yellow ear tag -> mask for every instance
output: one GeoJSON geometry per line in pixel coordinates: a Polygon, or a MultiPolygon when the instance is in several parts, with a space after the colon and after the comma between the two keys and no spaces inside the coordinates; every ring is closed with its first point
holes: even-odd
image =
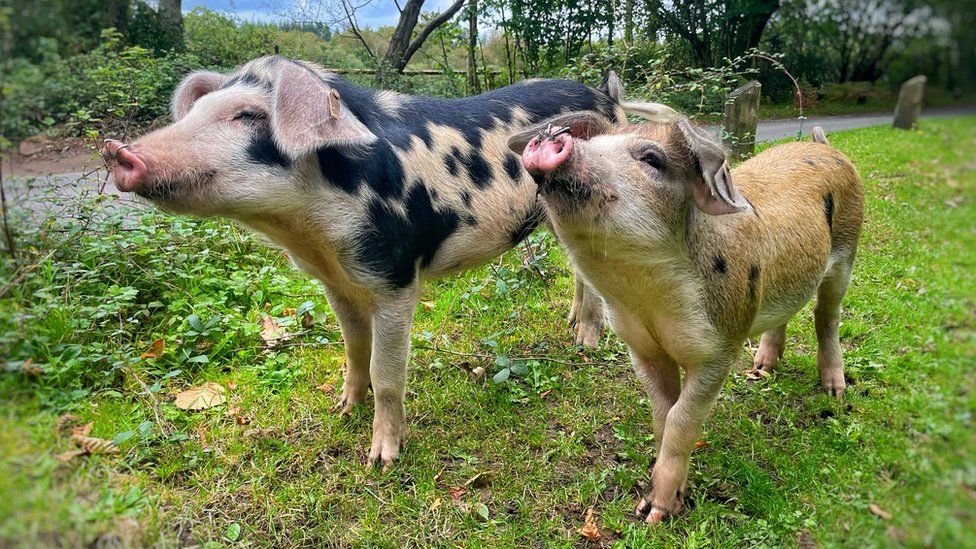
{"type": "Polygon", "coordinates": [[[339,119],[340,109],[340,95],[337,89],[332,89],[329,98],[329,110],[331,118],[335,119],[339,119]]]}

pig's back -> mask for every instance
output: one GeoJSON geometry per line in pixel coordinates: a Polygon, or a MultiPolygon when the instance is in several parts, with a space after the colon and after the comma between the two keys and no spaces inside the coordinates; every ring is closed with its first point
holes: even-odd
{"type": "Polygon", "coordinates": [[[863,193],[857,172],[848,160],[837,150],[827,145],[809,142],[798,142],[776,146],[761,153],[732,171],[733,182],[755,209],[750,223],[758,224],[757,233],[761,235],[758,250],[762,267],[762,297],[754,329],[759,332],[775,327],[812,297],[829,262],[832,253],[856,247],[863,215],[863,193]]]}

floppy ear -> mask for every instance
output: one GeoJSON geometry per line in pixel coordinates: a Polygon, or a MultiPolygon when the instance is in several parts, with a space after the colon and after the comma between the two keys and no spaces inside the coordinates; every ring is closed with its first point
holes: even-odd
{"type": "Polygon", "coordinates": [[[225,77],[220,74],[208,71],[195,71],[185,77],[174,91],[171,101],[171,113],[174,121],[179,121],[189,112],[195,102],[201,97],[217,89],[223,84],[225,77]]]}
{"type": "Polygon", "coordinates": [[[508,141],[508,148],[520,156],[528,143],[542,131],[546,130],[550,127],[569,127],[572,137],[587,139],[606,132],[612,127],[610,121],[603,116],[590,111],[577,111],[553,117],[541,123],[527,128],[511,136],[508,141]]]}
{"type": "Polygon", "coordinates": [[[314,151],[321,147],[333,145],[357,145],[370,143],[378,139],[348,108],[342,101],[338,91],[327,84],[321,77],[297,63],[285,62],[281,66],[273,87],[271,110],[271,127],[275,141],[286,154],[296,158],[314,151]]]}
{"type": "Polygon", "coordinates": [[[610,69],[602,82],[597,89],[603,92],[615,102],[619,104],[622,100],[624,91],[622,83],[615,71],[611,70],[610,69]]]}
{"type": "Polygon", "coordinates": [[[672,122],[681,116],[676,110],[666,105],[652,102],[622,101],[621,106],[627,114],[638,116],[650,122],[657,123],[667,123],[672,122]]]}
{"type": "Polygon", "coordinates": [[[738,192],[733,184],[724,148],[704,130],[692,124],[686,117],[678,121],[677,125],[696,162],[696,168],[700,169],[701,178],[697,178],[693,186],[693,199],[700,210],[711,215],[721,215],[741,212],[748,208],[749,204],[738,192]]]}

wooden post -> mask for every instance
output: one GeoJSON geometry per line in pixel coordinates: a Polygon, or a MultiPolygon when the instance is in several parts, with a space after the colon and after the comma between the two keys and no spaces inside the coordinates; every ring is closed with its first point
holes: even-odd
{"type": "Polygon", "coordinates": [[[730,151],[735,158],[748,158],[754,154],[758,121],[758,111],[761,93],[761,84],[757,81],[750,81],[729,94],[729,101],[725,104],[723,142],[729,147],[730,151]]]}
{"type": "Polygon", "coordinates": [[[908,80],[901,86],[896,106],[894,118],[893,127],[908,130],[914,128],[918,120],[921,110],[924,91],[927,81],[927,77],[923,75],[919,75],[908,80]]]}

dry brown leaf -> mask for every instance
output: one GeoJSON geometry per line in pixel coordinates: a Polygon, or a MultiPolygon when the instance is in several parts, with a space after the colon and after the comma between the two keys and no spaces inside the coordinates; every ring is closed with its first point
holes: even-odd
{"type": "Polygon", "coordinates": [[[68,463],[76,457],[88,454],[88,452],[85,448],[79,449],[69,450],[58,455],[54,458],[63,463],[68,463]]]}
{"type": "Polygon", "coordinates": [[[207,443],[206,439],[205,430],[202,423],[197,426],[196,434],[200,443],[202,451],[207,449],[207,443]]]}
{"type": "Polygon", "coordinates": [[[193,387],[182,392],[177,395],[174,404],[179,408],[183,410],[196,411],[208,409],[217,406],[227,401],[224,395],[225,389],[220,385],[214,382],[207,382],[200,386],[193,387]]]}
{"type": "Polygon", "coordinates": [[[150,348],[145,352],[140,355],[140,359],[147,359],[152,358],[157,359],[161,357],[164,351],[165,343],[163,339],[154,340],[150,348]]]}
{"type": "Polygon", "coordinates": [[[441,498],[436,498],[430,507],[430,510],[433,511],[440,507],[442,503],[442,502],[441,498]]]}
{"type": "Polygon", "coordinates": [[[90,454],[106,454],[120,452],[117,446],[113,441],[94,437],[79,435],[72,435],[71,440],[78,446],[90,454]]]}
{"type": "Polygon", "coordinates": [[[894,517],[892,514],[886,511],[876,504],[872,503],[868,505],[868,507],[871,513],[875,515],[884,520],[890,520],[894,517]]]}
{"type": "Polygon", "coordinates": [[[706,441],[696,441],[694,446],[697,450],[697,448],[701,448],[709,445],[710,444],[706,441]]]}
{"type": "Polygon", "coordinates": [[[93,421],[88,423],[80,426],[73,427],[71,430],[71,436],[79,436],[86,437],[90,434],[93,427],[93,421]]]}
{"type": "Polygon", "coordinates": [[[75,415],[71,413],[67,413],[60,415],[56,422],[56,434],[61,437],[69,428],[78,422],[79,418],[75,415]]]}
{"type": "Polygon", "coordinates": [[[593,508],[591,507],[587,509],[584,519],[584,524],[580,530],[580,534],[589,541],[597,541],[601,536],[598,525],[596,523],[593,517],[593,508]]]}
{"type": "Polygon", "coordinates": [[[281,328],[278,326],[273,317],[269,316],[265,316],[261,318],[262,328],[260,335],[265,344],[270,347],[277,343],[280,338],[280,334],[281,328]]]}
{"type": "Polygon", "coordinates": [[[459,501],[463,495],[467,493],[467,489],[459,486],[453,486],[449,488],[449,492],[451,497],[454,501],[459,501]]]}
{"type": "Polygon", "coordinates": [[[332,384],[324,383],[316,387],[317,390],[330,395],[335,393],[335,388],[332,384]]]}
{"type": "Polygon", "coordinates": [[[293,316],[296,314],[297,310],[296,308],[284,308],[282,312],[282,316],[293,316]]]}
{"type": "Polygon", "coordinates": [[[435,302],[433,301],[422,301],[420,303],[427,309],[432,311],[435,307],[435,302]]]}
{"type": "Polygon", "coordinates": [[[314,319],[312,315],[307,311],[302,314],[300,321],[302,328],[307,330],[311,328],[314,324],[314,319]]]}
{"type": "Polygon", "coordinates": [[[26,359],[21,366],[21,373],[27,376],[33,377],[37,377],[43,373],[43,369],[38,366],[33,365],[33,359],[31,358],[26,359]]]}

